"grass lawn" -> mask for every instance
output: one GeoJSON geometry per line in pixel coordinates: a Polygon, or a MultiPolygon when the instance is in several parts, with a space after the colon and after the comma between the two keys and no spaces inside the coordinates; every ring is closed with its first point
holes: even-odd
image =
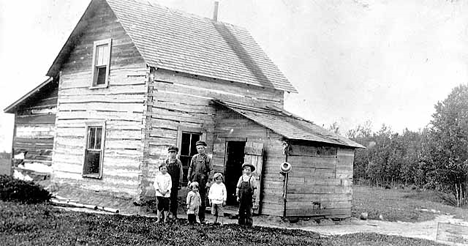
{"type": "Polygon", "coordinates": [[[377,245],[441,245],[431,241],[383,235],[372,233],[365,234],[361,233],[323,238],[316,233],[297,230],[280,229],[263,227],[243,228],[233,224],[223,226],[201,225],[189,226],[182,221],[178,223],[166,224],[156,224],[155,219],[145,217],[83,213],[64,211],[48,205],[26,205],[0,201],[0,237],[3,245],[377,245]]]}
{"type": "Polygon", "coordinates": [[[432,191],[423,191],[396,189],[387,189],[375,187],[359,186],[353,186],[353,199],[352,216],[358,218],[362,212],[367,212],[370,219],[379,219],[379,215],[383,216],[384,220],[391,221],[399,221],[414,222],[434,219],[437,214],[451,214],[458,218],[468,221],[468,208],[458,208],[444,204],[444,202],[436,192],[432,191]],[[425,211],[423,210],[432,210],[437,212],[425,211]]]}

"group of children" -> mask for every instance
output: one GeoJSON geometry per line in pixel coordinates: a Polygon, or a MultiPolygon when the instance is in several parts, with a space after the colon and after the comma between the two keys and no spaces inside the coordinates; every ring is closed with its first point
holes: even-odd
{"type": "MultiPolygon", "coordinates": [[[[239,216],[238,221],[239,225],[252,226],[252,208],[255,201],[256,179],[252,176],[252,172],[256,168],[251,164],[245,162],[242,166],[243,172],[237,183],[236,190],[237,201],[239,202],[239,216]]],[[[168,173],[167,160],[159,166],[159,173],[155,176],[154,186],[158,203],[157,208],[157,222],[161,221],[163,216],[166,223],[169,215],[169,203],[174,203],[174,199],[169,199],[175,195],[170,193],[173,192],[171,174],[168,173]]],[[[211,212],[214,217],[214,224],[223,224],[224,210],[227,198],[227,191],[223,181],[223,175],[220,173],[215,173],[213,177],[214,183],[209,187],[208,197],[211,208],[211,212]]],[[[188,184],[190,190],[187,195],[186,201],[188,220],[190,224],[196,223],[196,216],[199,212],[203,197],[199,194],[199,182],[192,182],[188,184]]],[[[176,156],[170,153],[178,148],[173,146],[169,148],[170,160],[176,156]]],[[[170,206],[174,217],[177,215],[177,209],[172,209],[173,205],[178,206],[174,204],[170,206]]]]}

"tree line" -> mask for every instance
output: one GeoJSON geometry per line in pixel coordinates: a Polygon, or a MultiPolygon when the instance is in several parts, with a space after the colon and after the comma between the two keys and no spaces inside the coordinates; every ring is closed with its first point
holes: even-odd
{"type": "MultiPolygon", "coordinates": [[[[424,128],[418,131],[412,131],[405,129],[401,134],[393,132],[388,126],[384,125],[378,131],[373,132],[369,121],[348,131],[345,135],[349,138],[363,145],[367,149],[357,149],[355,153],[354,168],[354,178],[356,182],[365,181],[373,185],[413,185],[417,187],[442,191],[453,195],[457,206],[461,206],[467,203],[468,169],[468,85],[460,85],[452,90],[446,99],[435,104],[435,111],[429,124],[424,128]]],[[[329,128],[337,133],[337,125],[333,124],[329,128]]]]}

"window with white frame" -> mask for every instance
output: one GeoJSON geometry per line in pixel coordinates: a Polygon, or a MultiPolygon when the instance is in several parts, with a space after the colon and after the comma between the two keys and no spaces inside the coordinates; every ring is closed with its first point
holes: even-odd
{"type": "Polygon", "coordinates": [[[102,175],[103,165],[102,167],[104,150],[105,126],[105,122],[87,122],[86,125],[86,142],[84,158],[83,169],[83,177],[94,178],[102,179],[102,175]]]}
{"type": "Polygon", "coordinates": [[[111,39],[107,39],[105,40],[95,41],[93,48],[93,65],[92,70],[93,68],[92,76],[93,82],[91,87],[93,88],[108,87],[108,81],[110,66],[111,43],[111,39]]]}

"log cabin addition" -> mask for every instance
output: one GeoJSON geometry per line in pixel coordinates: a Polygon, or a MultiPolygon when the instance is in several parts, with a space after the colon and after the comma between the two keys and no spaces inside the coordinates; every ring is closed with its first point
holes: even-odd
{"type": "MultiPolygon", "coordinates": [[[[20,119],[29,108],[41,107],[40,102],[46,100],[53,102],[49,107],[48,138],[49,161],[53,169],[51,181],[74,185],[84,190],[109,192],[134,199],[141,198],[152,181],[160,163],[164,160],[170,145],[176,145],[186,173],[190,158],[196,153],[194,142],[205,139],[212,154],[215,171],[224,173],[229,195],[228,204],[237,205],[232,195],[243,163],[248,161],[257,167],[254,174],[260,185],[255,213],[260,214],[294,217],[320,217],[343,218],[351,216],[352,186],[352,168],[354,157],[354,149],[363,147],[345,138],[329,132],[312,123],[284,110],[284,93],[296,93],[295,89],[244,28],[166,8],[150,2],[137,0],[93,0],[88,7],[47,73],[50,78],[40,87],[49,88],[47,93],[36,93],[43,99],[35,100],[35,93],[30,93],[4,110],[20,119]],[[280,164],[289,162],[294,168],[286,175],[280,173],[280,164]]],[[[24,127],[24,121],[16,120],[15,127],[14,151],[31,151],[41,141],[31,140],[29,145],[22,145],[22,135],[18,135],[24,127]]],[[[27,120],[29,127],[38,127],[39,121],[27,120]]]]}

